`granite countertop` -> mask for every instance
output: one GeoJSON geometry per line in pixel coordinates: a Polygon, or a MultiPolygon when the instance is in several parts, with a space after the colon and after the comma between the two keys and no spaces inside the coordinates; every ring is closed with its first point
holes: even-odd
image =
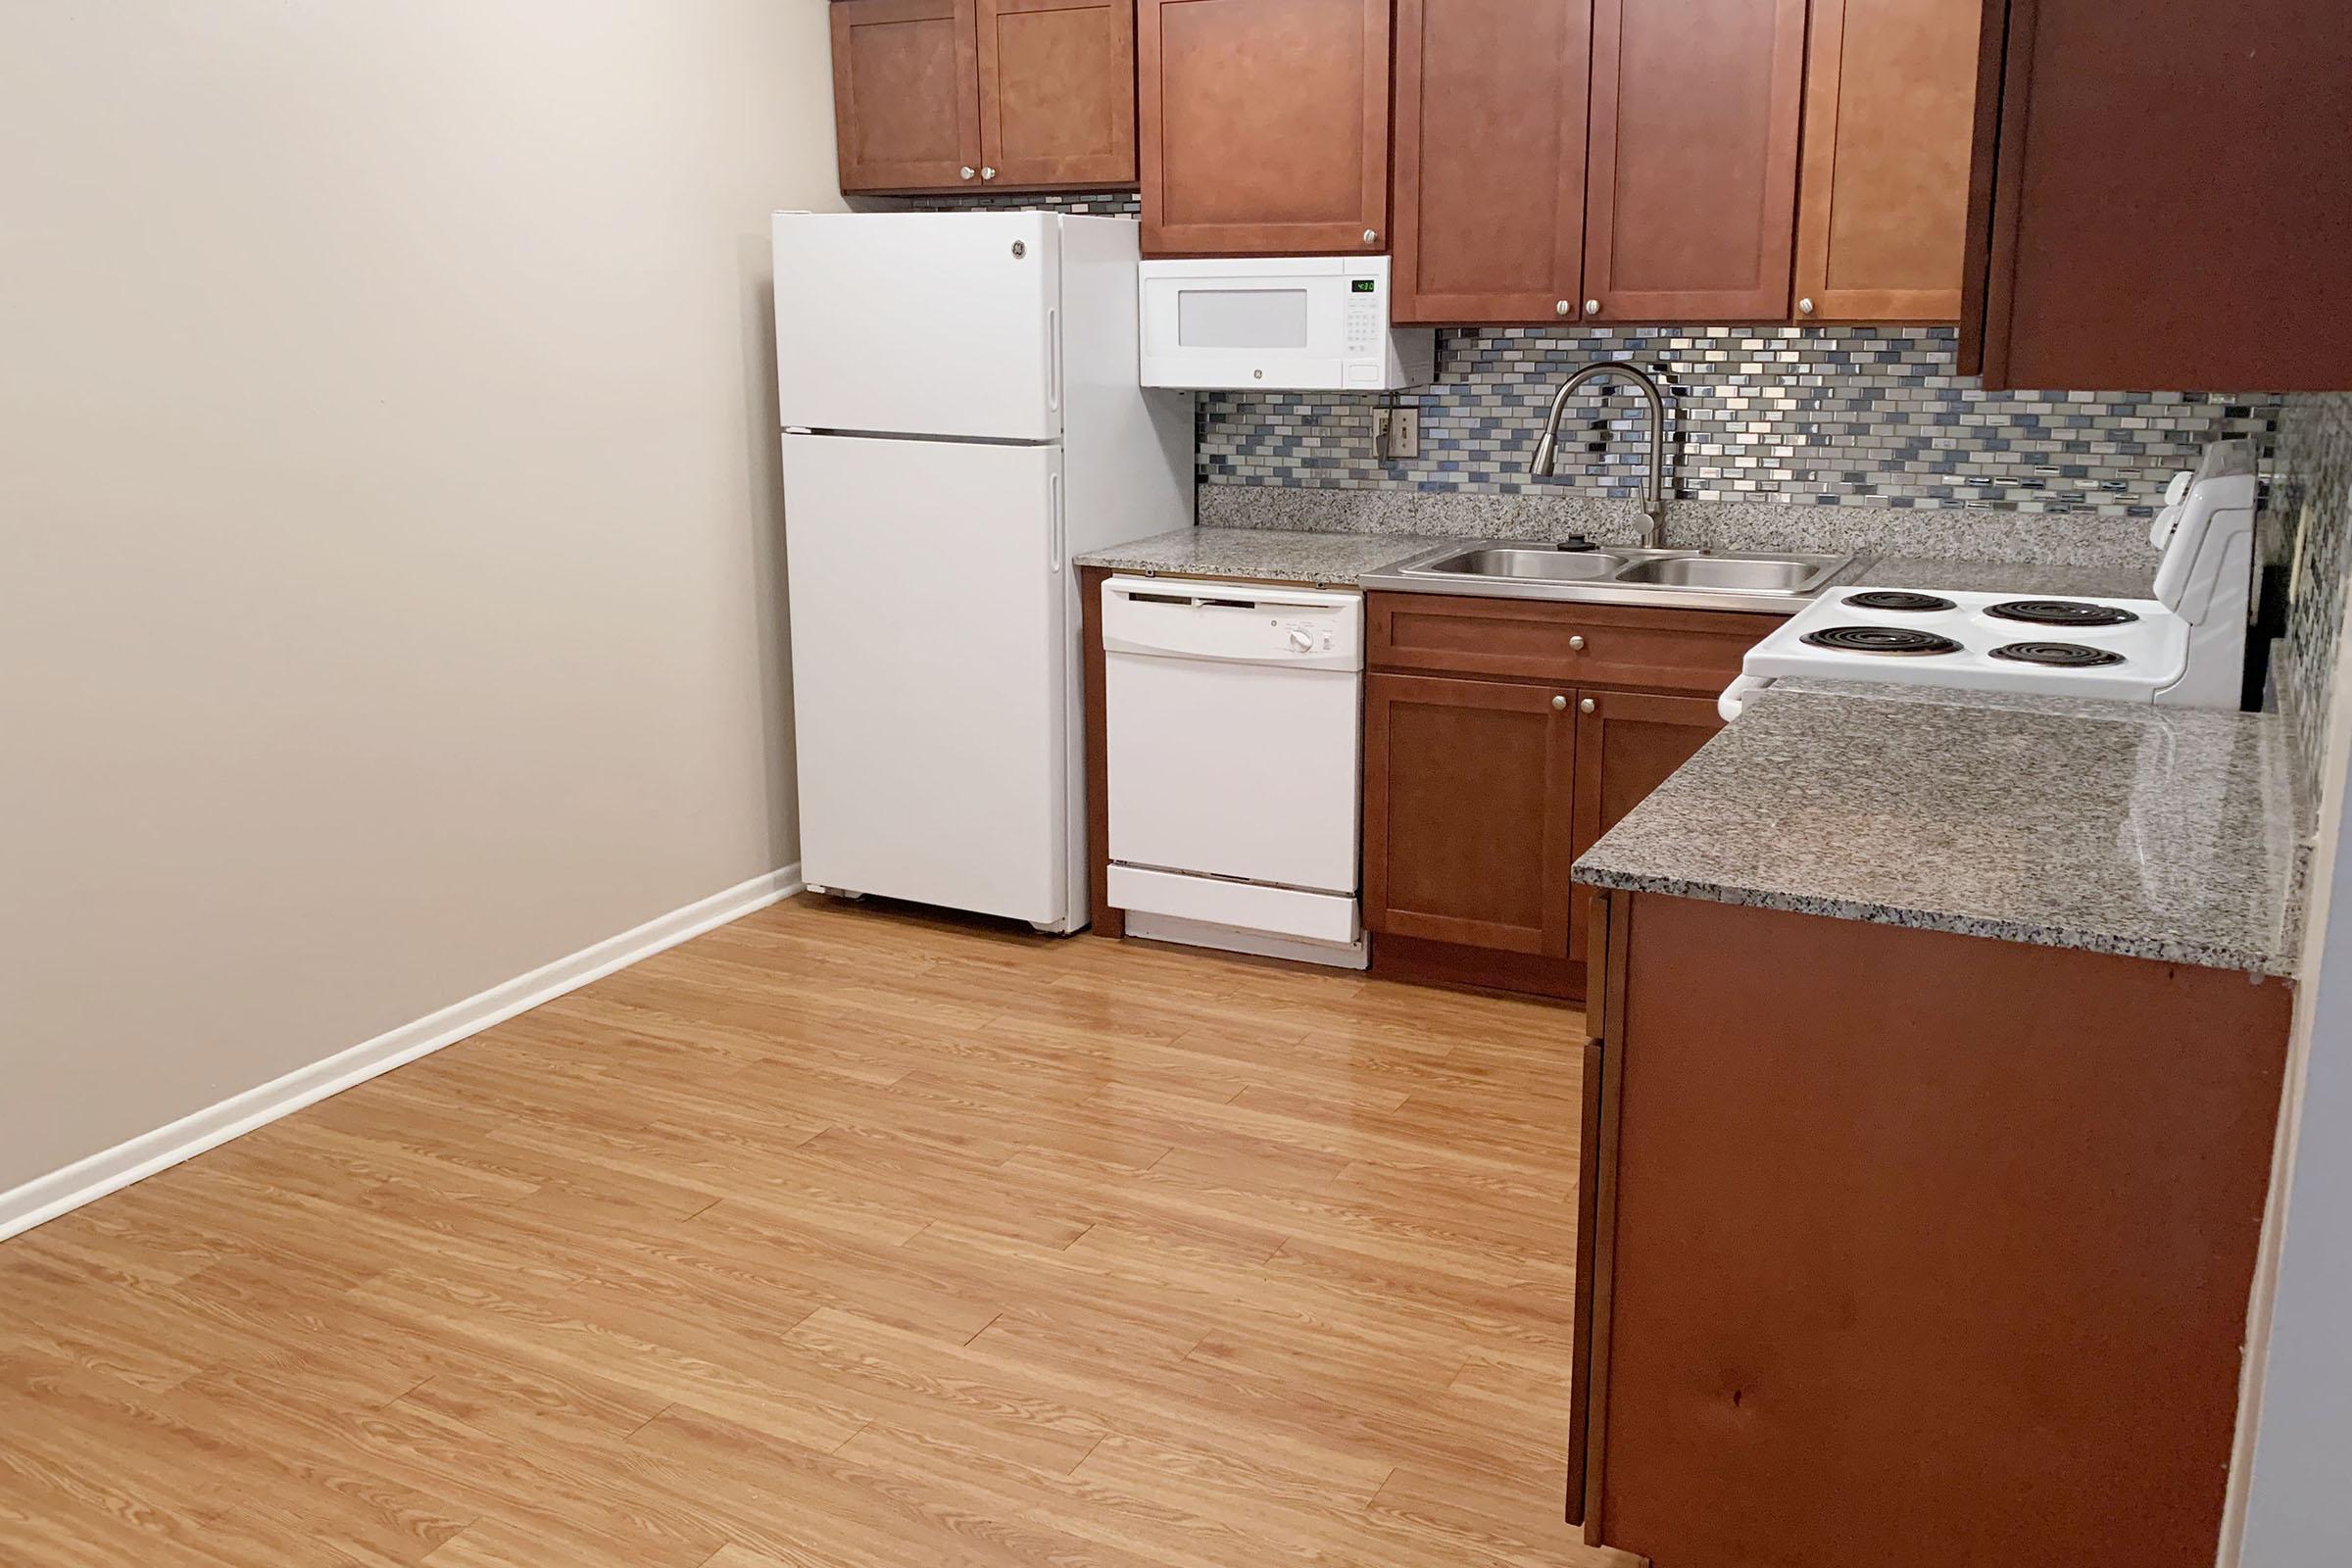
{"type": "MultiPolygon", "coordinates": [[[[1308,584],[1348,585],[1428,550],[1468,541],[1447,536],[1200,526],[1184,528],[1076,556],[1076,564],[1131,571],[1308,584]]],[[[1863,554],[1838,577],[1837,584],[2100,598],[2144,598],[2152,588],[2153,568],[1992,563],[1863,554]]]]}
{"type": "Polygon", "coordinates": [[[1188,527],[1074,557],[1075,564],[1120,570],[1306,584],[1353,585],[1364,574],[1384,568],[1447,541],[1412,534],[1371,535],[1250,528],[1188,527]]]}
{"type": "Polygon", "coordinates": [[[2144,599],[2152,596],[2156,561],[2152,552],[2145,567],[2050,564],[2004,563],[1896,556],[1863,557],[1838,578],[1838,586],[1862,585],[1879,588],[1979,592],[2091,599],[2144,599]]]}
{"type": "Polygon", "coordinates": [[[1605,886],[2263,974],[2291,975],[2299,940],[2302,864],[2284,730],[2275,715],[1823,681],[1776,683],[1575,863],[1576,880],[1605,886]]]}

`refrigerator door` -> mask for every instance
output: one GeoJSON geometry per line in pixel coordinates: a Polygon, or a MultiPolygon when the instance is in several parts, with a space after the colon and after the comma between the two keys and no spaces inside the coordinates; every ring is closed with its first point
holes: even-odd
{"type": "Polygon", "coordinates": [[[781,420],[784,426],[1010,441],[1049,441],[1061,436],[1059,225],[1050,213],[1007,212],[936,214],[776,214],[773,220],[776,335],[781,420]]]}
{"type": "Polygon", "coordinates": [[[815,885],[1058,925],[1072,917],[1068,680],[1074,656],[1060,551],[1060,449],[787,433],[783,438],[788,586],[804,877],[815,885]]]}

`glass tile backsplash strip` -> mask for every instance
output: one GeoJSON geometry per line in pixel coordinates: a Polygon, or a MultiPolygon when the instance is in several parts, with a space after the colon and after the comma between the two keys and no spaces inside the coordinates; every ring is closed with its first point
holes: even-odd
{"type": "Polygon", "coordinates": [[[2280,402],[2274,394],[1990,392],[1952,372],[1955,334],[1948,328],[1684,327],[1443,329],[1437,378],[1427,387],[1390,395],[1204,394],[1200,404],[1199,472],[1203,482],[1514,493],[1563,486],[1615,496],[1635,495],[1642,465],[1634,395],[1600,382],[1566,411],[1555,479],[1531,479],[1525,466],[1555,385],[1574,367],[1592,359],[1630,359],[1651,370],[1670,391],[1668,482],[1681,499],[1910,508],[1967,506],[2146,515],[2170,471],[2191,465],[2201,443],[2223,436],[2252,436],[2270,455],[2280,402]],[[1368,408],[1392,400],[1419,411],[1419,455],[1390,464],[1374,457],[1366,428],[1368,408]]]}

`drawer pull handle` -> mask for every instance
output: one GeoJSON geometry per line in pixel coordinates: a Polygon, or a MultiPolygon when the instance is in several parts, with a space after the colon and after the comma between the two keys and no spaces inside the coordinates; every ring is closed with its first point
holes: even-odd
{"type": "Polygon", "coordinates": [[[1561,695],[1555,695],[1551,700],[1551,706],[1554,710],[1564,710],[1567,706],[1567,699],[1561,695]]]}
{"type": "Polygon", "coordinates": [[[1589,697],[1581,700],[1579,707],[1581,712],[1592,713],[1596,710],[1596,701],[1589,697]]]}
{"type": "Polygon", "coordinates": [[[1586,639],[1581,635],[1572,635],[1569,641],[1569,646],[1572,651],[1583,651],[1586,646],[1586,639]]]}

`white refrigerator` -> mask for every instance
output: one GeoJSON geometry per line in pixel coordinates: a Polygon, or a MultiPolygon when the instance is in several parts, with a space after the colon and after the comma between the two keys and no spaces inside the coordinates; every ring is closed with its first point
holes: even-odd
{"type": "Polygon", "coordinates": [[[1024,920],[1044,931],[1077,931],[1088,919],[1079,613],[1073,555],[1193,522],[1193,413],[1190,395],[1140,388],[1136,220],[1032,212],[775,215],[772,226],[792,677],[804,880],[830,893],[882,896],[1024,920]]]}

